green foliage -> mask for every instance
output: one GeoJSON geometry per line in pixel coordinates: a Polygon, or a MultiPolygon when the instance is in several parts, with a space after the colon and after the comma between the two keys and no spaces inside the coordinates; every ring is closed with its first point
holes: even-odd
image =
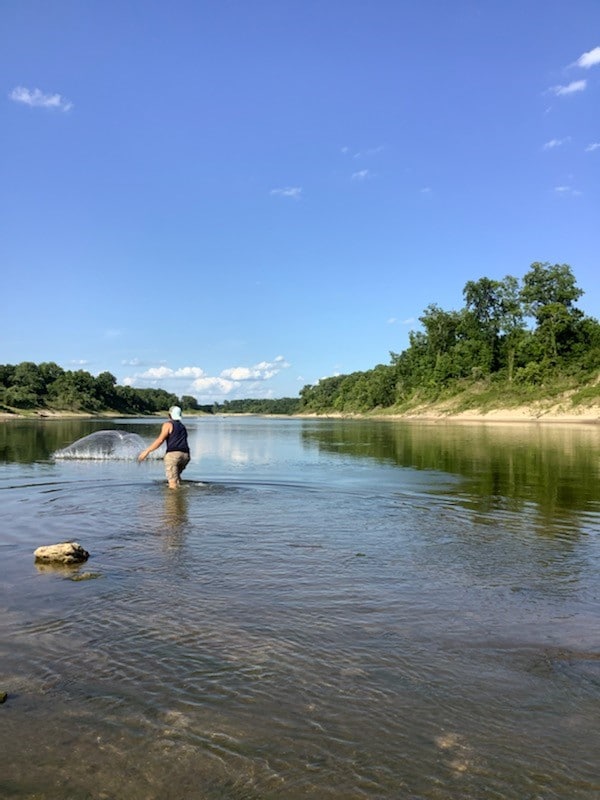
{"type": "MultiPolygon", "coordinates": [[[[409,332],[409,347],[400,353],[390,352],[390,364],[379,364],[372,369],[325,378],[302,389],[298,398],[229,400],[200,407],[196,398],[185,394],[180,400],[173,394],[157,388],[141,389],[118,385],[112,373],[104,372],[95,377],[82,370],[67,372],[55,363],[0,365],[0,404],[9,409],[53,408],[96,413],[112,410],[125,414],[161,413],[176,403],[186,411],[265,414],[322,413],[362,413],[377,409],[405,410],[436,401],[454,401],[466,390],[469,396],[459,402],[489,407],[516,404],[544,396],[549,398],[567,389],[576,390],[594,380],[600,369],[600,323],[577,308],[575,304],[582,294],[569,265],[534,262],[521,281],[509,274],[499,281],[485,277],[466,283],[463,292],[465,306],[459,310],[446,311],[433,303],[427,306],[420,318],[423,330],[409,332]]],[[[581,403],[597,397],[597,390],[583,389],[573,395],[581,403]]]]}
{"type": "Polygon", "coordinates": [[[222,403],[215,403],[212,408],[213,413],[219,413],[266,414],[289,415],[296,413],[299,409],[300,400],[297,398],[281,398],[277,399],[251,399],[227,400],[222,403]]]}
{"type": "Polygon", "coordinates": [[[463,291],[465,306],[458,311],[446,311],[434,303],[427,306],[420,318],[424,330],[409,332],[409,348],[400,353],[390,353],[391,363],[367,371],[323,379],[313,386],[305,386],[301,392],[301,409],[307,412],[361,412],[385,407],[401,410],[455,396],[469,387],[472,403],[522,401],[542,392],[548,395],[586,380],[600,368],[600,324],[576,308],[575,303],[582,295],[569,266],[535,262],[521,281],[509,275],[499,281],[486,278],[467,282],[463,291]]]}
{"type": "Polygon", "coordinates": [[[115,377],[109,372],[102,372],[96,378],[85,370],[66,371],[52,362],[36,365],[31,362],[23,362],[17,365],[0,365],[0,403],[6,408],[26,409],[47,408],[77,412],[98,413],[105,411],[115,411],[126,414],[143,414],[163,412],[171,406],[179,403],[177,396],[162,389],[136,389],[126,386],[118,386],[115,377]]]}
{"type": "Polygon", "coordinates": [[[195,397],[187,395],[183,395],[181,399],[181,407],[183,411],[193,410],[197,410],[199,407],[197,399],[195,397]]]}

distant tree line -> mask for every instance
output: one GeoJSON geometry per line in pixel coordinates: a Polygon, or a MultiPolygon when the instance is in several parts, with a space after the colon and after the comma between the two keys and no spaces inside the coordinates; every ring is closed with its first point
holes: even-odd
{"type": "Polygon", "coordinates": [[[138,389],[128,386],[117,385],[116,378],[109,372],[102,372],[96,377],[83,370],[71,371],[65,370],[53,362],[45,362],[38,365],[32,362],[22,362],[16,365],[0,365],[0,405],[5,408],[28,409],[43,408],[96,413],[104,411],[115,411],[128,414],[148,414],[162,411],[180,402],[176,395],[157,388],[138,389]]]}
{"type": "Polygon", "coordinates": [[[364,412],[372,409],[399,406],[417,398],[429,403],[446,393],[476,384],[509,388],[515,392],[526,389],[543,394],[544,387],[561,379],[582,383],[590,380],[600,368],[600,323],[577,308],[576,303],[584,292],[578,288],[570,265],[535,262],[521,281],[508,274],[502,281],[485,278],[467,282],[463,290],[464,305],[459,311],[447,311],[434,304],[429,305],[419,319],[424,330],[409,333],[409,347],[400,353],[390,352],[391,364],[379,364],[370,370],[322,379],[317,384],[305,386],[300,393],[302,411],[364,412]]]}
{"type": "Polygon", "coordinates": [[[227,400],[222,403],[199,404],[195,397],[185,394],[181,398],[160,388],[148,388],[142,389],[118,385],[115,377],[109,372],[103,372],[95,377],[85,370],[68,371],[51,361],[38,364],[31,362],[22,362],[16,365],[0,364],[0,409],[46,409],[98,413],[113,411],[125,414],[143,415],[163,412],[173,405],[180,405],[183,411],[199,411],[210,414],[216,413],[292,414],[299,409],[300,398],[227,400]]]}
{"type": "Polygon", "coordinates": [[[212,407],[213,413],[275,414],[282,415],[292,415],[300,410],[300,398],[291,398],[287,397],[276,399],[254,399],[226,400],[222,403],[215,403],[212,407]]]}
{"type": "Polygon", "coordinates": [[[426,403],[470,387],[542,396],[553,386],[566,383],[583,386],[595,396],[600,395],[600,386],[593,382],[600,369],[600,322],[586,315],[575,305],[582,295],[569,265],[535,262],[521,281],[510,275],[499,281],[484,277],[466,283],[463,290],[464,306],[459,310],[447,311],[431,303],[419,319],[424,330],[409,333],[409,347],[400,353],[390,352],[391,362],[368,370],[326,378],[302,389],[298,398],[228,400],[203,406],[191,395],[178,396],[156,388],[139,389],[118,385],[110,371],[94,376],[84,370],[68,371],[52,362],[0,365],[0,408],[11,409],[43,408],[91,412],[115,411],[126,414],[156,414],[177,403],[186,411],[216,413],[286,414],[333,411],[350,413],[405,406],[416,401],[426,403]]]}

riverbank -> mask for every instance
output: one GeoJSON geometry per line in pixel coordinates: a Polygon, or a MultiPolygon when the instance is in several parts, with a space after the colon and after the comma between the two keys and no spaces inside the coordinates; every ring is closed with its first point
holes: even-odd
{"type": "Polygon", "coordinates": [[[0,411],[0,420],[43,419],[87,419],[118,418],[132,415],[124,415],[114,411],[108,411],[101,414],[95,414],[86,412],[66,411],[43,409],[37,409],[20,412],[16,410],[13,412],[0,411]]]}
{"type": "MultiPolygon", "coordinates": [[[[363,413],[326,412],[320,413],[299,413],[290,416],[297,418],[316,419],[356,419],[409,420],[429,422],[502,423],[591,424],[600,424],[600,406],[592,406],[575,409],[566,409],[559,406],[545,407],[541,404],[488,410],[475,409],[463,410],[454,410],[443,405],[432,404],[403,412],[381,409],[363,413]]],[[[130,416],[112,412],[100,414],[92,414],[81,412],[41,410],[27,413],[14,413],[0,412],[0,421],[17,420],[105,419],[118,418],[126,418],[130,416]]],[[[165,414],[146,415],[149,419],[162,418],[165,414]]],[[[207,416],[206,414],[188,413],[186,417],[207,416]]],[[[284,415],[259,415],[268,417],[291,418],[284,415]]],[[[257,416],[250,414],[228,414],[224,416],[257,416]]]]}
{"type": "Polygon", "coordinates": [[[513,396],[491,396],[484,392],[478,392],[471,388],[458,394],[435,401],[419,403],[413,400],[402,407],[382,408],[362,413],[328,412],[306,415],[314,417],[388,419],[430,421],[504,423],[578,423],[595,424],[600,423],[600,392],[597,379],[587,387],[564,390],[553,395],[524,402],[513,396]]]}

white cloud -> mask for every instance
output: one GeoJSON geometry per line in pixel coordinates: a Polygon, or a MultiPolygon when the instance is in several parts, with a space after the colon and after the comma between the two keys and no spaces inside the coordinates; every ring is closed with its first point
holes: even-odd
{"type": "Polygon", "coordinates": [[[589,144],[585,149],[586,152],[592,152],[598,149],[600,149],[600,142],[596,142],[589,144]]]}
{"type": "Polygon", "coordinates": [[[548,150],[556,148],[561,146],[564,144],[569,142],[571,137],[566,137],[562,139],[554,139],[550,140],[543,145],[543,150],[548,150]]]}
{"type": "Polygon", "coordinates": [[[85,366],[89,364],[89,360],[85,359],[74,359],[69,362],[73,365],[80,366],[85,366]]]}
{"type": "Polygon", "coordinates": [[[352,180],[357,180],[361,181],[371,177],[372,173],[367,169],[363,169],[352,174],[352,180]]]}
{"type": "Polygon", "coordinates": [[[186,367],[174,369],[164,366],[153,367],[136,376],[141,379],[147,379],[154,380],[167,378],[171,379],[188,378],[186,379],[195,378],[193,379],[201,378],[205,374],[203,369],[198,367],[186,367]]]}
{"type": "Polygon", "coordinates": [[[262,381],[270,379],[279,373],[282,368],[286,368],[290,366],[280,355],[272,362],[263,361],[251,367],[237,367],[225,369],[220,373],[220,377],[234,381],[240,382],[253,380],[254,381],[262,381]]]}
{"type": "Polygon", "coordinates": [[[175,371],[174,377],[179,378],[194,378],[196,379],[202,377],[205,373],[203,369],[198,367],[184,367],[175,371]]]}
{"type": "Polygon", "coordinates": [[[136,376],[143,380],[157,380],[174,377],[174,372],[171,368],[163,367],[150,368],[144,372],[136,376]]]}
{"type": "Polygon", "coordinates": [[[588,69],[595,65],[600,64],[600,46],[589,51],[584,53],[579,57],[575,63],[577,66],[588,69]]]}
{"type": "Polygon", "coordinates": [[[9,96],[11,100],[33,107],[37,107],[58,109],[67,112],[73,107],[73,103],[69,101],[60,94],[46,94],[37,89],[31,90],[25,87],[19,86],[12,90],[9,96]]]}
{"type": "Polygon", "coordinates": [[[271,195],[286,197],[294,199],[300,199],[302,192],[302,187],[287,187],[283,188],[272,189],[270,192],[271,195]]]}
{"type": "Polygon", "coordinates": [[[577,92],[584,91],[587,85],[587,81],[585,79],[574,81],[565,86],[559,85],[550,88],[548,91],[558,96],[568,95],[577,92]]]}
{"type": "Polygon", "coordinates": [[[135,358],[131,359],[125,359],[120,362],[124,366],[140,366],[141,363],[139,358],[135,358]]]}
{"type": "Polygon", "coordinates": [[[279,355],[272,361],[262,361],[250,367],[241,366],[224,369],[218,376],[207,375],[201,367],[187,366],[175,369],[164,365],[155,366],[128,376],[123,381],[124,385],[137,386],[150,384],[177,394],[196,394],[200,401],[217,400],[225,396],[250,397],[263,397],[272,395],[272,390],[265,383],[274,377],[282,370],[291,366],[283,356],[279,355]]]}
{"type": "Polygon", "coordinates": [[[198,393],[213,398],[218,397],[224,394],[230,394],[237,384],[233,381],[217,377],[203,377],[195,380],[192,385],[192,389],[198,393]]]}
{"type": "Polygon", "coordinates": [[[431,193],[432,191],[433,190],[429,187],[424,187],[420,189],[420,193],[423,195],[427,195],[431,193]]]}

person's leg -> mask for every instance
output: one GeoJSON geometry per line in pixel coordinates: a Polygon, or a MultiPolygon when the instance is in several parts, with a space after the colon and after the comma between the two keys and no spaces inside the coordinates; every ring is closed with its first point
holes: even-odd
{"type": "Polygon", "coordinates": [[[179,478],[181,474],[185,469],[190,461],[190,455],[187,453],[182,453],[181,458],[178,463],[179,469],[179,478]]]}
{"type": "Polygon", "coordinates": [[[164,461],[166,477],[168,482],[169,489],[176,489],[179,484],[179,471],[177,467],[177,459],[178,453],[171,452],[165,454],[164,461]]]}
{"type": "Polygon", "coordinates": [[[165,469],[168,482],[169,488],[176,489],[180,484],[180,476],[190,460],[189,454],[181,452],[173,452],[165,454],[165,469]]]}

